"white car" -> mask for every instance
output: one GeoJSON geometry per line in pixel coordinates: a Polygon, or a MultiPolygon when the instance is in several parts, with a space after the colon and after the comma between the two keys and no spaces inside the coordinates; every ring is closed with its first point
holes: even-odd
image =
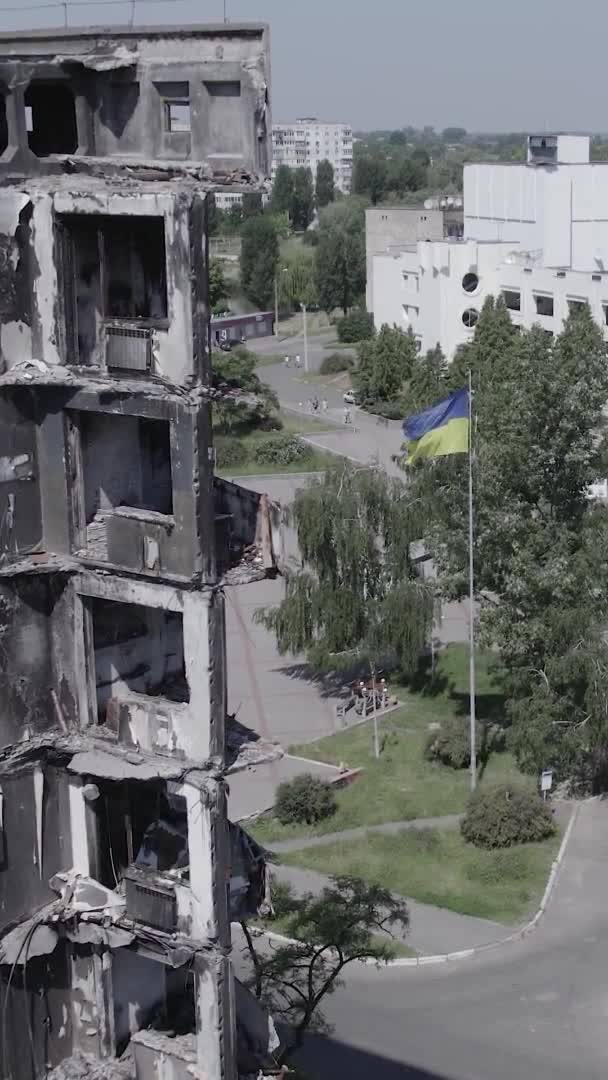
{"type": "Polygon", "coordinates": [[[357,401],[355,393],[353,390],[348,390],[343,393],[343,399],[346,405],[356,405],[357,401]]]}

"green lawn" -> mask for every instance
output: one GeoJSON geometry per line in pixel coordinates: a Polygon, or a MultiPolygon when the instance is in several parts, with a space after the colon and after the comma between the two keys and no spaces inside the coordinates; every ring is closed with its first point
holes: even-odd
{"type": "MultiPolygon", "coordinates": [[[[261,465],[251,460],[216,470],[216,474],[221,477],[240,476],[248,476],[323,471],[334,459],[330,454],[319,451],[307,444],[307,455],[289,465],[261,465]]],[[[281,410],[278,414],[282,433],[301,434],[309,434],[325,432],[332,429],[332,424],[325,424],[310,417],[286,412],[281,410]]],[[[257,429],[235,436],[248,447],[247,458],[251,459],[256,444],[267,439],[273,432],[257,429]]]]}
{"type": "Polygon", "coordinates": [[[368,834],[367,839],[306,849],[281,858],[284,863],[334,875],[352,875],[381,885],[402,896],[457,912],[513,925],[531,916],[538,906],[559,844],[559,836],[539,844],[520,845],[500,851],[486,851],[465,843],[458,831],[422,831],[404,830],[395,835],[368,834]]]}
{"type": "MultiPolygon", "coordinates": [[[[279,917],[264,919],[259,918],[253,921],[253,925],[269,931],[295,939],[300,940],[294,929],[292,921],[289,915],[284,915],[279,917]]],[[[373,936],[375,943],[389,944],[392,957],[413,957],[417,955],[417,951],[401,941],[392,939],[378,934],[373,936]]]]}
{"type": "MultiPolygon", "coordinates": [[[[360,826],[463,812],[469,793],[469,775],[467,769],[459,770],[426,761],[423,754],[430,722],[439,722],[451,713],[466,711],[469,704],[463,690],[466,685],[467,649],[454,644],[438,657],[436,671],[436,693],[409,690],[402,686],[392,686],[405,706],[383,718],[379,723],[382,752],[378,762],[373,758],[372,721],[315,742],[289,747],[294,754],[338,765],[344,763],[351,767],[361,767],[365,770],[351,786],[337,793],[338,808],[336,814],[315,826],[298,825],[283,826],[271,816],[261,818],[248,829],[263,844],[299,836],[313,836],[360,826]]],[[[488,672],[489,658],[481,654],[478,659],[478,708],[481,716],[497,714],[501,705],[501,699],[488,672]]],[[[481,784],[518,775],[512,756],[505,752],[492,755],[481,775],[481,784]]]]}

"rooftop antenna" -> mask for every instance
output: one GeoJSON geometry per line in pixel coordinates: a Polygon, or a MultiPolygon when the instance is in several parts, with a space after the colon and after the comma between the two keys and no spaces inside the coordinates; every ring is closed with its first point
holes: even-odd
{"type": "Polygon", "coordinates": [[[223,0],[223,23],[227,23],[228,19],[227,18],[227,10],[226,12],[227,4],[227,0],[223,0]]]}

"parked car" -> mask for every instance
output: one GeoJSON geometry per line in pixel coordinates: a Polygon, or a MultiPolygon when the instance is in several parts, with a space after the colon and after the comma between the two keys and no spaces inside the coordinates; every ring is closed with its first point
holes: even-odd
{"type": "Polygon", "coordinates": [[[357,405],[357,400],[355,392],[352,390],[348,390],[343,393],[343,399],[346,405],[357,405]]]}

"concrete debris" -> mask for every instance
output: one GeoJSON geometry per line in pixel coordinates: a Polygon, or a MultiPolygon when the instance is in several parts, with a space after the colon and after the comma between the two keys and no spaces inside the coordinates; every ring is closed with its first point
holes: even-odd
{"type": "Polygon", "coordinates": [[[75,66],[98,72],[114,71],[135,66],[138,60],[138,52],[136,47],[129,47],[125,44],[113,45],[109,42],[98,39],[93,49],[87,52],[58,54],[54,58],[56,63],[66,67],[75,66]]]}
{"type": "Polygon", "coordinates": [[[79,1051],[64,1060],[57,1066],[46,1073],[46,1080],[135,1080],[135,1067],[131,1048],[121,1058],[102,1061],[90,1055],[85,1054],[79,1051]]]}
{"type": "Polygon", "coordinates": [[[16,964],[26,965],[33,957],[48,955],[54,951],[58,940],[57,932],[46,924],[43,919],[50,916],[50,912],[55,912],[55,908],[52,904],[45,912],[20,924],[7,934],[0,941],[0,964],[11,965],[16,964]]]}
{"type": "Polygon", "coordinates": [[[264,739],[255,732],[238,722],[234,716],[228,716],[226,723],[226,740],[228,768],[228,772],[236,772],[252,766],[280,759],[284,753],[283,749],[278,745],[264,739]]]}

